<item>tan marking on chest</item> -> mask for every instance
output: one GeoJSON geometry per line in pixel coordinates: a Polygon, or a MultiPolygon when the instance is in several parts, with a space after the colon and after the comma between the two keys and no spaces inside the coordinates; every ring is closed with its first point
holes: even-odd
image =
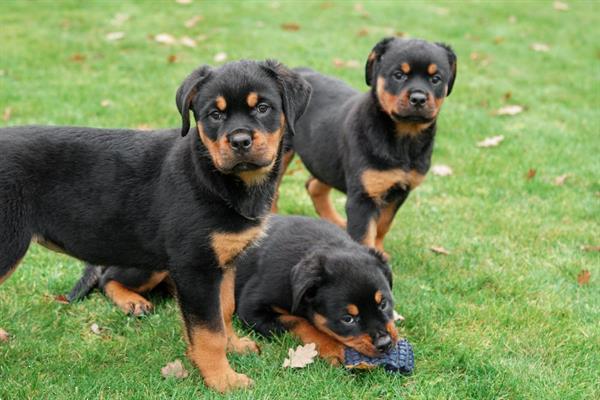
{"type": "Polygon", "coordinates": [[[414,170],[406,171],[399,169],[394,169],[382,171],[370,169],[366,169],[362,174],[361,179],[364,190],[372,199],[380,199],[394,186],[399,185],[408,190],[416,188],[423,180],[426,177],[414,170]]]}
{"type": "Polygon", "coordinates": [[[262,225],[259,225],[240,232],[233,233],[229,232],[216,232],[211,235],[211,244],[220,266],[225,266],[228,264],[237,256],[262,235],[264,229],[262,225]]]}

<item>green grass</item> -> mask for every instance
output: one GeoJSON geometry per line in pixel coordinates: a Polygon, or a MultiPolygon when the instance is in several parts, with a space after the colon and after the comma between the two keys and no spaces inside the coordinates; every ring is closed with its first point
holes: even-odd
{"type": "MultiPolygon", "coordinates": [[[[363,2],[369,17],[360,16],[351,2],[243,2],[215,4],[196,0],[190,6],[170,2],[0,2],[0,112],[12,108],[10,119],[0,124],[72,124],[105,127],[177,127],[180,121],[173,100],[178,83],[199,63],[213,63],[214,54],[225,50],[230,59],[275,57],[291,66],[305,65],[338,76],[364,91],[363,69],[335,69],[333,58],[363,61],[378,39],[399,30],[412,36],[452,43],[459,57],[458,80],[442,112],[433,160],[453,167],[453,177],[430,176],[400,211],[385,245],[393,258],[397,310],[407,318],[400,331],[415,345],[417,371],[412,377],[396,377],[380,371],[358,375],[318,362],[302,370],[282,370],[281,363],[294,340],[288,335],[270,342],[261,340],[263,355],[230,356],[234,367],[256,379],[255,389],[230,395],[239,399],[361,399],[378,398],[571,399],[594,398],[600,391],[600,253],[582,251],[580,245],[600,245],[600,139],[600,7],[591,2],[569,2],[569,12],[554,11],[552,2],[363,2]],[[178,36],[207,36],[195,49],[157,44],[148,36],[163,32],[178,36]],[[510,91],[509,103],[525,105],[526,111],[514,117],[494,117],[491,112],[507,103],[503,96],[510,91]],[[480,149],[474,144],[486,137],[500,134],[506,138],[498,148],[480,149]],[[583,268],[592,271],[590,284],[579,287],[576,276],[583,268]],[[184,21],[200,13],[205,19],[192,28],[184,28],[184,21]],[[108,43],[104,35],[118,30],[126,33],[122,40],[108,43]],[[534,41],[549,44],[550,52],[534,52],[529,47],[534,41]],[[436,244],[452,251],[449,256],[434,255],[428,248],[436,244]],[[131,16],[121,27],[110,23],[118,12],[131,16]],[[284,22],[298,23],[301,30],[291,33],[280,28],[284,22]],[[571,174],[563,186],[552,185],[555,176],[571,174]],[[538,170],[533,180],[524,179],[530,168],[538,170]],[[70,60],[76,53],[86,58],[81,63],[70,60]],[[110,108],[99,105],[106,98],[112,102],[110,108]],[[174,53],[176,63],[166,61],[174,53]],[[365,27],[367,36],[356,34],[365,27]]],[[[163,380],[159,368],[185,354],[178,311],[174,301],[157,299],[156,314],[140,319],[126,317],[97,292],[83,303],[67,306],[54,302],[53,295],[65,293],[79,276],[82,263],[34,245],[15,274],[0,289],[0,325],[14,336],[9,343],[0,343],[0,399],[42,398],[63,399],[86,398],[220,398],[203,386],[201,378],[185,358],[190,377],[182,381],[163,380]],[[90,332],[92,322],[106,329],[101,337],[90,332]]],[[[281,205],[282,213],[316,215],[302,186],[307,174],[302,169],[284,180],[281,205]]],[[[336,205],[343,211],[344,197],[336,195],[336,205]]]]}

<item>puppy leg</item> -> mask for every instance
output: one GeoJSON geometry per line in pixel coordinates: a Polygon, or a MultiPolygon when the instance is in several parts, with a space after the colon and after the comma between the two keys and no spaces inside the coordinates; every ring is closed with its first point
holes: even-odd
{"type": "Polygon", "coordinates": [[[348,216],[348,233],[354,240],[369,247],[375,248],[377,233],[377,220],[379,216],[379,209],[373,200],[359,193],[349,193],[346,205],[346,212],[348,216]]]}
{"type": "Polygon", "coordinates": [[[271,211],[273,213],[277,213],[278,211],[279,190],[281,182],[282,181],[286,171],[293,158],[295,154],[294,150],[290,149],[283,153],[280,171],[277,179],[275,193],[272,204],[271,211]]]}
{"type": "Polygon", "coordinates": [[[124,313],[139,316],[152,312],[153,307],[152,303],[139,294],[123,285],[123,284],[116,280],[109,280],[104,284],[103,289],[106,295],[110,298],[112,302],[120,308],[124,313]]]}
{"type": "Polygon", "coordinates": [[[227,351],[237,352],[235,353],[259,352],[259,348],[257,344],[248,337],[241,338],[237,336],[233,327],[232,321],[235,308],[235,298],[234,294],[235,286],[235,268],[227,268],[224,272],[223,279],[221,284],[220,299],[223,316],[225,332],[227,337],[227,351]]]}
{"type": "Polygon", "coordinates": [[[335,209],[329,196],[332,187],[320,181],[313,177],[312,177],[307,180],[305,185],[317,213],[320,217],[337,225],[344,229],[346,228],[346,222],[335,209]]]}
{"type": "Polygon", "coordinates": [[[287,314],[282,314],[279,319],[283,326],[287,328],[290,332],[301,340],[304,344],[311,343],[315,343],[320,356],[333,365],[343,364],[344,360],[344,345],[335,339],[319,330],[303,318],[287,314]]]}
{"type": "Polygon", "coordinates": [[[6,199],[0,196],[0,285],[15,271],[28,249],[32,235],[28,234],[22,217],[24,213],[14,199],[6,199]]]}
{"type": "Polygon", "coordinates": [[[177,295],[185,324],[186,338],[188,345],[187,355],[200,371],[207,386],[220,392],[225,392],[237,388],[245,388],[252,385],[252,380],[245,375],[236,373],[230,366],[226,356],[227,341],[220,301],[221,297],[223,270],[215,264],[206,266],[173,269],[171,276],[175,282],[177,295]]]}

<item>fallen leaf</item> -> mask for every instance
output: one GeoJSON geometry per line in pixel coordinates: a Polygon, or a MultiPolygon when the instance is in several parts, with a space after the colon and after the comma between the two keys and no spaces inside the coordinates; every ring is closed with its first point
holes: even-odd
{"type": "Polygon", "coordinates": [[[533,168],[531,169],[529,169],[527,174],[526,177],[527,180],[531,180],[536,176],[537,170],[533,168]]]}
{"type": "Polygon", "coordinates": [[[147,131],[152,130],[152,127],[148,124],[139,124],[136,128],[139,130],[143,131],[147,131]]]}
{"type": "Polygon", "coordinates": [[[227,54],[224,52],[220,52],[216,54],[213,59],[214,59],[215,62],[224,62],[227,58],[227,54]]]}
{"type": "Polygon", "coordinates": [[[176,0],[177,3],[180,4],[186,5],[187,4],[191,4],[192,2],[192,0],[176,0]]]}
{"type": "Polygon", "coordinates": [[[405,318],[394,310],[393,311],[393,320],[397,322],[397,321],[401,321],[400,322],[405,320],[405,318]]]}
{"type": "Polygon", "coordinates": [[[581,249],[584,251],[593,252],[600,252],[600,246],[586,245],[582,246],[581,245],[581,249]]]}
{"type": "Polygon", "coordinates": [[[554,1],[553,6],[554,9],[558,11],[568,11],[569,9],[569,5],[566,3],[559,1],[554,1]]]}
{"type": "Polygon", "coordinates": [[[281,7],[280,6],[279,2],[273,1],[275,2],[271,2],[269,6],[273,9],[277,9],[281,7]]]}
{"type": "Polygon", "coordinates": [[[357,36],[362,37],[368,36],[369,34],[369,30],[366,28],[362,28],[357,32],[357,36]]]}
{"type": "Polygon", "coordinates": [[[117,13],[113,18],[111,21],[112,24],[117,26],[121,25],[130,19],[130,15],[123,13],[117,13]]]}
{"type": "Polygon", "coordinates": [[[86,60],[86,56],[82,54],[78,53],[74,53],[76,54],[71,55],[69,59],[74,62],[76,62],[80,63],[85,61],[86,60]]]}
{"type": "Polygon", "coordinates": [[[177,42],[176,38],[171,35],[167,33],[161,33],[154,36],[154,40],[159,43],[169,45],[174,44],[177,42]]]}
{"type": "Polygon", "coordinates": [[[333,65],[337,68],[342,68],[345,64],[344,60],[338,58],[334,58],[333,61],[333,65]]]}
{"type": "Polygon", "coordinates": [[[359,68],[361,67],[361,63],[357,60],[348,60],[346,61],[338,58],[334,58],[333,61],[333,65],[337,68],[359,68]]]}
{"type": "Polygon", "coordinates": [[[0,76],[4,76],[5,74],[5,70],[1,69],[0,70],[0,76]]]}
{"type": "Polygon", "coordinates": [[[12,107],[6,107],[3,112],[3,114],[2,118],[4,122],[5,122],[9,121],[10,118],[12,113],[12,107]]]}
{"type": "Polygon", "coordinates": [[[300,25],[296,23],[285,23],[281,25],[281,28],[286,31],[296,31],[300,30],[300,25]]]}
{"type": "Polygon", "coordinates": [[[182,379],[188,377],[189,374],[179,359],[176,359],[175,361],[168,363],[165,367],[161,368],[161,375],[165,378],[173,378],[182,379]]]}
{"type": "Polygon", "coordinates": [[[500,135],[496,136],[487,138],[482,141],[477,143],[477,147],[487,148],[488,147],[495,147],[499,145],[504,139],[504,135],[500,135]]]}
{"type": "Polygon", "coordinates": [[[542,43],[532,43],[530,46],[531,49],[537,52],[548,52],[550,49],[549,45],[542,43]]]}
{"type": "Polygon", "coordinates": [[[332,8],[334,5],[333,3],[329,1],[324,1],[326,2],[321,3],[320,8],[323,10],[332,8]]]}
{"type": "Polygon", "coordinates": [[[91,332],[97,335],[99,335],[101,334],[101,330],[97,323],[93,323],[90,327],[91,332]]]}
{"type": "Polygon", "coordinates": [[[56,295],[55,297],[54,295],[54,300],[59,303],[64,304],[69,304],[69,302],[66,297],[65,295],[56,295]]]}
{"type": "Polygon", "coordinates": [[[354,7],[354,11],[358,13],[361,17],[366,18],[370,17],[369,16],[369,14],[367,11],[366,12],[362,3],[355,3],[354,7]]]}
{"type": "Polygon", "coordinates": [[[100,105],[105,108],[111,106],[112,102],[108,99],[105,99],[100,102],[100,105]]]}
{"type": "Polygon", "coordinates": [[[449,9],[441,7],[434,7],[433,11],[438,15],[443,16],[447,15],[449,13],[449,9]]]}
{"type": "Polygon", "coordinates": [[[184,24],[185,27],[190,28],[194,27],[197,23],[202,21],[204,18],[203,16],[199,15],[197,15],[187,20],[184,24]]]}
{"type": "Polygon", "coordinates": [[[504,92],[503,99],[505,101],[509,101],[512,97],[512,93],[513,92],[509,91],[505,93],[504,92]]]}
{"type": "Polygon", "coordinates": [[[0,342],[8,342],[10,337],[9,333],[5,330],[1,328],[0,329],[0,342]]]}
{"type": "Polygon", "coordinates": [[[124,38],[125,34],[124,32],[111,32],[107,34],[106,34],[105,38],[109,41],[115,41],[120,40],[124,38]]]}
{"type": "Polygon", "coordinates": [[[502,116],[511,116],[516,115],[522,112],[523,112],[524,108],[523,106],[517,105],[509,105],[502,107],[494,112],[495,115],[502,116]]]}
{"type": "Polygon", "coordinates": [[[478,60],[480,57],[479,53],[477,52],[474,52],[470,53],[470,59],[474,61],[478,60]]]}
{"type": "Polygon", "coordinates": [[[434,165],[431,167],[431,171],[434,175],[441,176],[449,176],[453,174],[452,168],[446,165],[438,164],[439,165],[434,165]]]}
{"type": "Polygon", "coordinates": [[[584,269],[582,270],[581,270],[577,277],[577,281],[580,286],[586,285],[589,283],[591,276],[590,270],[584,269]]]}
{"type": "Polygon", "coordinates": [[[187,36],[182,36],[184,37],[180,38],[180,43],[185,46],[193,48],[194,47],[196,47],[196,41],[193,39],[187,36]]]}
{"type": "Polygon", "coordinates": [[[443,247],[439,246],[434,246],[430,247],[430,249],[431,251],[437,254],[446,255],[450,255],[450,252],[443,247]]]}
{"type": "Polygon", "coordinates": [[[508,17],[508,22],[512,24],[514,24],[518,21],[517,20],[516,16],[512,15],[508,17]]]}
{"type": "Polygon", "coordinates": [[[493,38],[495,44],[502,44],[500,43],[504,42],[505,38],[500,36],[496,36],[495,38],[494,36],[494,40],[493,38]]]}
{"type": "Polygon", "coordinates": [[[177,60],[177,56],[174,54],[172,54],[167,57],[168,64],[169,63],[175,63],[177,60]]]}
{"type": "Polygon", "coordinates": [[[299,345],[295,350],[291,348],[288,351],[288,358],[284,359],[283,366],[284,368],[288,367],[293,368],[303,368],[313,362],[318,353],[316,350],[316,346],[315,343],[309,343],[303,346],[299,345]]]}
{"type": "Polygon", "coordinates": [[[570,174],[564,174],[559,176],[554,179],[554,185],[556,186],[560,186],[564,185],[565,181],[570,177],[570,174]]]}

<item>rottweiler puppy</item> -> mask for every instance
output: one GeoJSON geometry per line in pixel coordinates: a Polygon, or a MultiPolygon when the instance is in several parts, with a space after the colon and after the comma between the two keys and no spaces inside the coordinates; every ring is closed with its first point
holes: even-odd
{"type": "Polygon", "coordinates": [[[288,164],[296,151],[312,176],[305,184],[318,215],[342,227],[346,227],[346,222],[336,211],[329,198],[330,190],[334,188],[347,194],[346,210],[348,232],[353,239],[383,252],[383,240],[390,227],[396,213],[411,191],[422,182],[429,168],[436,129],[436,121],[445,98],[451,93],[457,71],[456,55],[448,45],[413,39],[385,38],[375,45],[366,62],[366,82],[372,89],[366,93],[359,93],[341,81],[304,68],[296,70],[313,86],[312,99],[306,112],[297,124],[294,136],[285,137],[288,149],[284,156],[284,165],[288,164]]]}
{"type": "MultiPolygon", "coordinates": [[[[288,330],[305,343],[314,342],[321,356],[333,364],[344,363],[344,347],[349,346],[368,356],[376,356],[389,350],[398,341],[398,334],[393,322],[393,299],[391,291],[392,277],[390,268],[378,251],[362,246],[351,239],[346,232],[326,221],[296,216],[271,216],[264,239],[247,250],[236,259],[235,295],[237,314],[246,325],[267,337],[288,330]]],[[[143,270],[93,266],[89,265],[71,293],[70,299],[81,298],[97,285],[109,294],[110,281],[134,288],[140,293],[153,285],[153,275],[143,270]]]]}
{"type": "MultiPolygon", "coordinates": [[[[239,61],[216,68],[201,66],[187,77],[177,91],[176,101],[182,120],[182,128],[148,132],[80,127],[40,126],[15,127],[0,129],[0,283],[10,275],[24,256],[32,240],[90,263],[138,268],[151,273],[150,286],[158,284],[168,273],[174,283],[184,322],[189,357],[199,369],[207,385],[219,391],[249,386],[252,380],[232,370],[226,357],[226,350],[240,351],[257,350],[255,343],[237,337],[230,324],[234,307],[234,269],[230,267],[236,256],[263,234],[281,163],[282,139],[285,131],[292,132],[296,120],[304,112],[310,96],[310,87],[304,79],[275,61],[239,61]],[[190,110],[194,116],[196,124],[190,127],[190,110]]],[[[137,303],[139,296],[114,280],[105,288],[118,303],[137,303]]]]}

